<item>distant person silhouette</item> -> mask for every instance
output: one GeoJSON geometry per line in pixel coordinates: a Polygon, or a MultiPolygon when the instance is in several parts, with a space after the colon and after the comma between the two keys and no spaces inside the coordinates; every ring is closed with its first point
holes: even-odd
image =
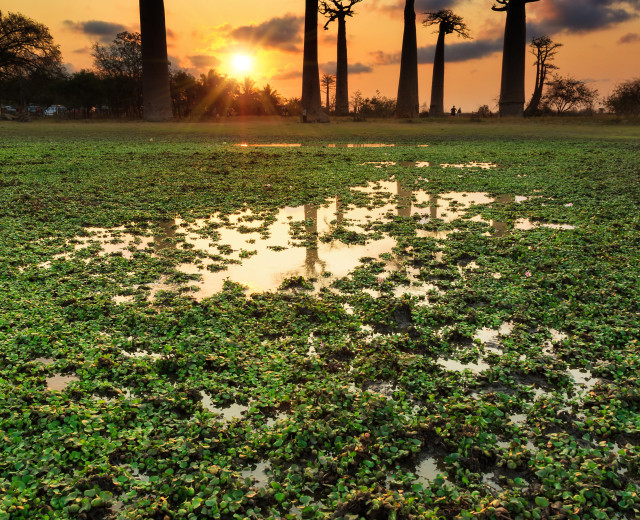
{"type": "Polygon", "coordinates": [[[456,109],[455,104],[453,107],[452,105],[451,111],[451,115],[454,116],[456,115],[456,109]]]}
{"type": "Polygon", "coordinates": [[[462,113],[461,108],[462,107],[458,107],[457,114],[458,117],[460,117],[462,113]]]}

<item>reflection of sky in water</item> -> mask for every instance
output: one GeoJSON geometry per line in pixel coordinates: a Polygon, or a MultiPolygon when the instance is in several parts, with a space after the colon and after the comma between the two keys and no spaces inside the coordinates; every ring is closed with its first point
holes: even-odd
{"type": "MultiPolygon", "coordinates": [[[[184,245],[209,255],[219,256],[218,261],[207,257],[196,262],[179,264],[177,269],[184,273],[198,275],[201,279],[190,284],[199,287],[196,297],[201,299],[219,292],[227,279],[245,285],[251,293],[276,290],[285,279],[300,276],[317,279],[314,285],[316,291],[347,275],[359,265],[362,257],[378,258],[382,253],[390,253],[397,243],[395,239],[385,234],[378,240],[368,239],[365,244],[346,244],[338,240],[322,241],[323,237],[333,232],[338,225],[348,232],[371,233],[370,225],[391,220],[396,216],[413,217],[420,225],[431,222],[450,223],[464,216],[471,206],[515,202],[525,198],[506,195],[495,198],[481,192],[450,192],[434,195],[421,190],[415,191],[395,180],[372,183],[352,190],[367,194],[371,201],[369,207],[356,207],[346,204],[339,198],[328,199],[324,206],[285,207],[280,210],[266,232],[259,217],[255,220],[248,210],[223,218],[219,216],[187,222],[179,218],[159,223],[160,231],[157,237],[128,235],[124,226],[112,229],[87,228],[88,237],[78,237],[75,241],[75,250],[100,245],[99,257],[113,252],[131,259],[136,251],[160,255],[162,250],[179,249],[184,245]],[[294,227],[306,234],[304,245],[292,237],[294,227]],[[206,268],[220,262],[220,257],[231,262],[222,270],[206,268]]],[[[410,274],[410,285],[399,288],[396,294],[425,295],[433,286],[426,285],[410,274]]],[[[416,229],[416,236],[424,238],[445,239],[452,230],[430,230],[416,229]]],[[[171,289],[162,279],[150,286],[153,294],[160,289],[171,289]]],[[[506,232],[506,224],[492,222],[496,236],[506,232]]],[[[385,261],[388,269],[402,268],[401,261],[385,261]]],[[[132,300],[131,296],[118,296],[120,304],[132,300]]],[[[471,220],[490,224],[476,214],[471,220]]]]}

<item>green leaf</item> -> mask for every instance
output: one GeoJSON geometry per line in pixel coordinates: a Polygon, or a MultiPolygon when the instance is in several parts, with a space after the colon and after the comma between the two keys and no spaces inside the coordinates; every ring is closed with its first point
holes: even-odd
{"type": "Polygon", "coordinates": [[[545,508],[549,506],[549,501],[548,499],[544,497],[539,496],[535,498],[535,503],[540,507],[541,507],[545,508]]]}

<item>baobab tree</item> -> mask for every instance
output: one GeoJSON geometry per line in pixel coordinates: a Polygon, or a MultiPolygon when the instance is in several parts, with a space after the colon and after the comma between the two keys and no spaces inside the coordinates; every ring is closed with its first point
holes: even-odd
{"type": "Polygon", "coordinates": [[[499,104],[500,116],[523,116],[524,108],[524,90],[526,43],[526,4],[537,0],[495,0],[496,4],[492,5],[492,11],[506,11],[506,18],[504,38],[500,97],[499,104]]]}
{"type": "Polygon", "coordinates": [[[563,44],[554,42],[547,36],[542,36],[532,39],[530,44],[531,52],[536,58],[535,64],[536,68],[536,75],[534,91],[531,99],[527,107],[524,112],[524,116],[531,116],[536,114],[542,97],[546,79],[549,70],[554,70],[558,68],[551,63],[558,51],[557,50],[563,44]]]}
{"type": "Polygon", "coordinates": [[[419,113],[418,80],[417,51],[417,39],[415,22],[416,18],[414,6],[416,0],[406,0],[404,11],[404,28],[402,48],[400,74],[397,99],[396,117],[409,118],[417,117],[419,113]]]}
{"type": "Polygon", "coordinates": [[[317,38],[318,12],[318,0],[305,0],[305,27],[303,57],[302,91],[301,102],[303,113],[306,114],[306,121],[328,122],[328,115],[322,110],[321,101],[319,76],[317,38]]]}
{"type": "Polygon", "coordinates": [[[336,81],[334,76],[330,74],[323,74],[323,75],[320,81],[322,87],[325,89],[326,99],[325,107],[328,114],[330,111],[330,92],[334,87],[336,81]]]}
{"type": "Polygon", "coordinates": [[[336,84],[336,98],[335,109],[336,115],[348,115],[349,111],[348,80],[347,43],[346,36],[346,17],[353,16],[352,7],[363,0],[320,0],[319,12],[328,18],[323,28],[326,30],[331,22],[338,20],[337,57],[336,84]]]}
{"type": "Polygon", "coordinates": [[[143,97],[144,119],[148,121],[163,121],[171,119],[172,111],[166,39],[164,4],[163,0],[139,0],[139,6],[141,33],[143,84],[143,97]]]}
{"type": "Polygon", "coordinates": [[[470,38],[467,26],[463,21],[462,17],[454,14],[452,10],[448,9],[443,9],[436,12],[425,13],[427,17],[423,22],[424,26],[438,25],[438,38],[435,51],[432,80],[431,96],[431,100],[429,112],[430,116],[442,116],[444,113],[444,82],[445,60],[445,35],[455,33],[464,38],[470,38]]]}

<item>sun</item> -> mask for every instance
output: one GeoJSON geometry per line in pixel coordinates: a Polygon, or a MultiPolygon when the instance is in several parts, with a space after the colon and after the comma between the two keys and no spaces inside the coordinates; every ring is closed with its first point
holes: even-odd
{"type": "Polygon", "coordinates": [[[236,72],[241,73],[246,72],[250,70],[252,66],[252,58],[245,54],[237,54],[232,57],[232,63],[233,67],[236,72]]]}

